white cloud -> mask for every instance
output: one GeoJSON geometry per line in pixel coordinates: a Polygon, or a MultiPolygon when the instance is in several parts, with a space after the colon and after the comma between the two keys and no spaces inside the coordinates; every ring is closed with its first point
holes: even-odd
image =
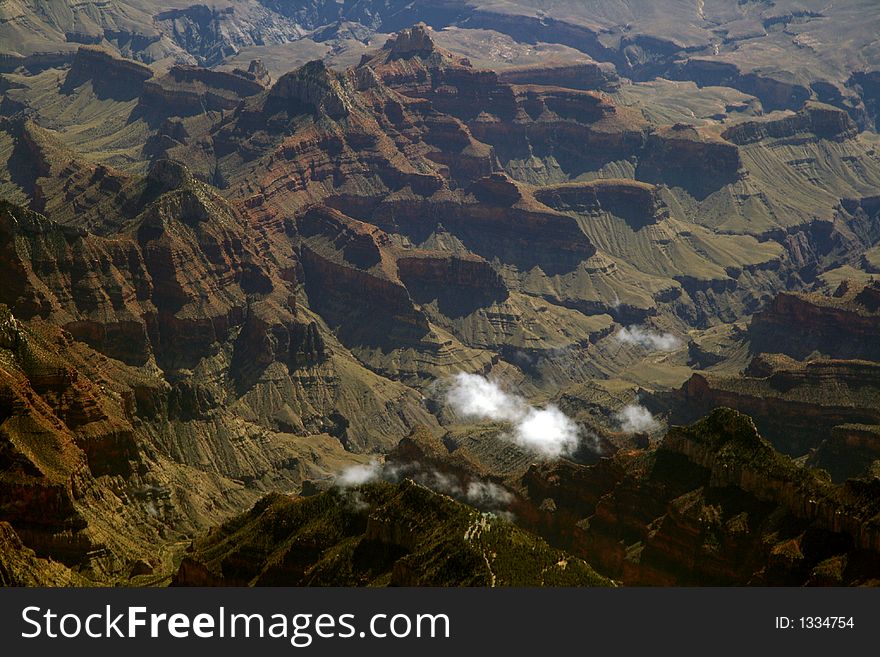
{"type": "Polygon", "coordinates": [[[435,469],[431,469],[416,474],[413,479],[419,483],[438,492],[445,493],[454,497],[461,497],[463,493],[456,477],[446,474],[435,469]]]}
{"type": "Polygon", "coordinates": [[[376,480],[380,478],[382,474],[382,469],[380,464],[374,461],[368,464],[359,464],[351,466],[342,471],[336,479],[336,485],[345,488],[359,486],[376,480]]]}
{"type": "Polygon", "coordinates": [[[524,416],[530,406],[520,397],[509,394],[501,389],[499,385],[480,375],[464,373],[459,373],[454,378],[453,386],[447,391],[447,401],[460,414],[466,417],[514,422],[524,416]]]}
{"type": "Polygon", "coordinates": [[[446,396],[447,401],[461,416],[478,419],[509,422],[515,426],[510,437],[516,443],[547,458],[556,458],[574,451],[578,443],[578,426],[553,404],[540,409],[531,405],[522,397],[505,392],[498,384],[476,374],[460,373],[453,378],[453,383],[446,396]]]}
{"type": "Polygon", "coordinates": [[[467,486],[466,496],[469,502],[479,505],[484,505],[492,503],[505,505],[510,503],[513,499],[513,495],[508,491],[500,486],[491,482],[473,481],[467,486]]]}
{"type": "Polygon", "coordinates": [[[616,415],[616,419],[620,424],[621,431],[628,433],[640,433],[653,431],[660,426],[649,410],[640,404],[629,404],[619,411],[616,415]]]}
{"type": "Polygon", "coordinates": [[[513,494],[501,486],[490,481],[472,480],[465,486],[457,476],[414,462],[402,464],[394,463],[381,463],[374,461],[368,464],[358,464],[347,467],[336,477],[335,485],[341,489],[348,503],[357,510],[364,510],[368,506],[357,486],[381,480],[396,483],[406,477],[436,492],[445,494],[489,512],[509,517],[509,513],[503,510],[514,500],[513,494]]]}
{"type": "Polygon", "coordinates": [[[465,486],[457,476],[441,472],[434,468],[420,470],[411,476],[413,480],[437,492],[444,493],[459,500],[466,501],[473,506],[496,514],[504,514],[503,508],[508,506],[514,499],[514,495],[504,488],[490,481],[472,480],[465,486]]]}
{"type": "Polygon", "coordinates": [[[649,328],[633,325],[622,329],[614,336],[618,341],[625,344],[637,345],[655,351],[673,351],[682,346],[682,340],[676,336],[668,332],[662,333],[654,331],[649,328]]]}
{"type": "Polygon", "coordinates": [[[573,452],[578,442],[578,429],[576,424],[555,406],[550,405],[543,409],[529,408],[524,417],[516,421],[514,437],[516,442],[526,448],[550,457],[556,457],[573,452]]]}

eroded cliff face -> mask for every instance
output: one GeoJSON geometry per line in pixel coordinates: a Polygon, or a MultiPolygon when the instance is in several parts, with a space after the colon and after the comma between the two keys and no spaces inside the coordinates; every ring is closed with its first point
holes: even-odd
{"type": "Polygon", "coordinates": [[[874,429],[880,422],[877,411],[878,379],[876,312],[879,300],[876,283],[861,285],[846,281],[833,294],[813,293],[781,293],[753,317],[750,327],[740,337],[756,355],[740,374],[695,373],[670,399],[674,421],[685,422],[692,421],[717,406],[727,406],[749,414],[767,439],[780,451],[796,457],[807,456],[813,465],[827,469],[836,481],[869,472],[878,455],[874,429]]]}
{"type": "Polygon", "coordinates": [[[269,98],[285,104],[296,112],[298,106],[319,115],[326,115],[334,119],[339,119],[350,113],[352,101],[347,96],[349,92],[345,88],[345,82],[339,79],[338,74],[330,70],[321,61],[314,61],[281,77],[272,87],[269,98]]]}
{"type": "MultiPolygon", "coordinates": [[[[594,255],[597,250],[571,217],[553,210],[535,200],[531,193],[503,174],[497,173],[475,180],[466,190],[456,191],[445,190],[429,196],[401,194],[388,197],[377,204],[360,212],[365,219],[389,231],[405,235],[417,243],[426,243],[432,234],[441,230],[450,232],[471,251],[489,260],[496,259],[524,272],[536,267],[551,275],[576,269],[580,263],[594,255]]],[[[347,203],[345,198],[333,199],[329,202],[338,206],[347,203]]]]}
{"type": "MultiPolygon", "coordinates": [[[[270,89],[240,98],[226,116],[192,122],[168,120],[151,148],[155,155],[188,160],[199,178],[217,183],[274,251],[284,253],[287,276],[299,266],[294,216],[322,204],[381,228],[402,246],[479,256],[492,265],[508,289],[595,317],[607,313],[622,322],[644,321],[649,316],[670,314],[685,323],[703,328],[756,310],[762,299],[810,274],[810,267],[828,254],[818,223],[779,237],[783,251],[763,228],[754,228],[762,244],[747,235],[717,234],[701,225],[704,205],[713,217],[736,185],[751,186],[740,149],[777,138],[778,129],[756,124],[757,141],[746,139],[741,146],[705,128],[649,125],[637,112],[617,105],[606,94],[543,84],[513,84],[497,74],[477,69],[434,43],[429,29],[421,26],[403,32],[351,70],[336,73],[317,61],[282,76],[270,89]],[[570,183],[595,199],[562,198],[558,183],[605,169],[651,182],[570,183]],[[634,236],[611,241],[620,218],[634,236]],[[529,182],[549,189],[529,189],[529,182]]],[[[822,127],[835,122],[832,110],[812,105],[790,129],[824,142],[849,133],[822,127]]],[[[840,253],[862,229],[843,220],[832,228],[840,253]]],[[[303,246],[315,280],[329,275],[311,247],[303,246]]],[[[748,205],[748,198],[767,199],[760,191],[736,195],[735,204],[748,205]]],[[[438,317],[428,308],[429,322],[449,330],[449,316],[438,317]]],[[[369,361],[376,371],[389,372],[387,362],[369,361]]],[[[236,74],[256,86],[257,75],[236,74]]],[[[352,269],[339,274],[361,278],[352,269]]],[[[486,361],[471,354],[469,362],[486,361]]]]}
{"type": "Polygon", "coordinates": [[[137,478],[143,475],[143,456],[136,445],[132,423],[123,399],[105,394],[104,387],[82,374],[65,356],[71,337],[46,324],[29,331],[2,306],[0,310],[0,355],[2,359],[2,423],[0,429],[4,465],[0,494],[3,517],[14,529],[7,532],[13,543],[19,538],[40,557],[50,557],[68,565],[88,568],[98,574],[108,574],[124,566],[125,560],[159,536],[159,523],[150,523],[138,509],[124,506],[124,493],[108,483],[114,478],[137,478]],[[137,531],[121,532],[126,522],[136,523],[137,531]]]}
{"type": "Polygon", "coordinates": [[[499,72],[499,81],[507,83],[521,85],[537,85],[562,87],[572,89],[597,90],[612,90],[621,84],[619,78],[613,67],[605,63],[591,62],[579,64],[550,63],[509,69],[499,72]]]}
{"type": "Polygon", "coordinates": [[[555,209],[583,213],[591,213],[603,211],[625,218],[636,229],[648,224],[656,223],[669,217],[670,211],[660,197],[658,188],[653,185],[632,180],[612,179],[603,179],[581,183],[568,183],[560,185],[543,187],[535,191],[535,197],[543,203],[555,209]]]}
{"type": "Polygon", "coordinates": [[[102,48],[90,46],[81,46],[78,50],[71,66],[66,75],[63,90],[69,91],[86,82],[91,82],[97,94],[120,100],[127,100],[138,96],[143,92],[145,82],[154,76],[154,72],[150,67],[134,61],[116,56],[102,48]]]}
{"type": "Polygon", "coordinates": [[[574,552],[593,559],[600,571],[634,585],[773,584],[777,585],[873,583],[878,578],[876,504],[871,492],[877,479],[853,480],[834,486],[823,473],[806,469],[776,451],[760,436],[748,416],[720,408],[691,427],[673,427],[654,451],[620,451],[612,460],[592,466],[534,467],[525,478],[533,503],[544,500],[538,526],[574,552]]]}
{"type": "Polygon", "coordinates": [[[0,586],[11,587],[27,586],[38,587],[63,586],[76,586],[84,583],[84,579],[60,563],[37,557],[34,552],[25,546],[10,525],[5,522],[0,522],[0,586]]]}
{"type": "Polygon", "coordinates": [[[166,74],[151,79],[144,83],[139,102],[144,111],[167,116],[186,116],[209,111],[219,112],[236,108],[243,99],[258,94],[266,89],[263,80],[244,71],[225,72],[193,66],[175,65],[166,74]]]}
{"type": "Polygon", "coordinates": [[[754,317],[750,331],[756,350],[782,352],[796,358],[803,358],[815,353],[836,358],[851,358],[880,361],[880,348],[876,339],[880,332],[880,289],[876,283],[863,287],[845,282],[834,295],[820,294],[780,293],[768,307],[754,317]],[[780,339],[783,334],[787,339],[780,339]]]}
{"type": "MultiPolygon", "coordinates": [[[[560,309],[550,315],[548,307],[511,292],[503,278],[490,263],[474,254],[441,249],[404,247],[376,225],[382,222],[365,223],[328,208],[311,208],[297,220],[305,290],[310,304],[336,331],[341,340],[372,368],[418,385],[456,372],[456,361],[469,362],[478,369],[491,364],[494,351],[508,347],[522,347],[528,338],[520,323],[525,321],[546,343],[532,347],[539,350],[571,344],[571,329],[578,324],[587,337],[607,329],[607,319],[591,320],[560,309]]],[[[569,250],[578,245],[565,244],[569,250]]]]}
{"type": "MultiPolygon", "coordinates": [[[[20,310],[25,318],[36,315],[58,322],[78,338],[129,364],[144,365],[153,356],[166,368],[180,368],[206,354],[201,348],[224,340],[231,325],[241,323],[248,293],[269,292],[272,288],[270,277],[260,269],[241,218],[224,202],[188,178],[165,193],[157,192],[117,237],[100,237],[76,228],[64,228],[34,213],[4,210],[9,265],[17,270],[20,290],[9,289],[5,301],[20,310]]],[[[163,162],[144,182],[144,189],[162,184],[163,170],[172,165],[163,162]]],[[[133,199],[136,191],[127,189],[133,199]]]]}
{"type": "Polygon", "coordinates": [[[810,90],[803,85],[754,72],[745,72],[736,64],[723,61],[715,61],[698,57],[690,57],[671,67],[671,75],[678,79],[692,80],[701,87],[714,85],[729,86],[742,90],[757,97],[766,111],[799,108],[810,96],[810,90]]]}
{"type": "Polygon", "coordinates": [[[697,198],[702,198],[724,185],[732,183],[738,179],[742,162],[737,147],[728,141],[698,128],[679,124],[668,127],[662,127],[649,134],[644,154],[640,159],[637,169],[637,177],[653,182],[664,182],[670,185],[683,188],[697,198]]]}
{"type": "Polygon", "coordinates": [[[701,328],[756,310],[761,296],[776,293],[804,263],[765,239],[760,245],[750,236],[718,235],[700,225],[694,231],[694,196],[707,202],[740,180],[743,166],[738,146],[709,130],[687,126],[652,126],[637,112],[617,105],[602,93],[552,86],[510,84],[435,45],[428,29],[416,26],[389,40],[383,49],[340,74],[315,61],[281,78],[270,91],[250,98],[210,131],[211,149],[227,196],[241,197],[244,211],[273,240],[280,238],[285,213],[302,213],[315,205],[326,205],[386,231],[395,241],[423,249],[474,253],[493,265],[508,287],[593,316],[606,313],[630,323],[665,311],[701,328]],[[652,183],[616,179],[579,185],[596,199],[571,203],[560,198],[557,184],[609,166],[652,183]],[[658,227],[624,240],[610,240],[617,216],[634,232],[646,225],[658,227]]]}
{"type": "MultiPolygon", "coordinates": [[[[318,144],[334,147],[346,163],[333,177],[334,187],[353,175],[363,175],[363,167],[350,168],[359,160],[376,172],[398,167],[402,156],[419,171],[440,173],[440,185],[432,189],[428,177],[418,182],[393,172],[380,174],[375,193],[412,184],[422,195],[442,187],[443,178],[460,187],[486,174],[498,163],[514,177],[531,182],[561,182],[615,161],[636,160],[643,175],[688,188],[706,183],[716,187],[736,179],[741,165],[736,145],[694,128],[653,129],[636,111],[616,105],[602,93],[546,84],[513,84],[491,71],[476,69],[466,60],[437,46],[424,26],[416,26],[391,39],[376,55],[365,56],[359,65],[342,74],[330,73],[317,61],[282,77],[267,97],[244,106],[239,116],[214,134],[216,149],[222,159],[234,151],[248,162],[279,142],[271,136],[298,113],[312,113],[318,109],[336,124],[299,125],[292,131],[302,138],[288,141],[265,166],[277,171],[260,185],[266,190],[271,179],[274,193],[284,193],[277,176],[289,165],[275,163],[279,158],[313,161],[310,176],[300,169],[297,182],[286,182],[287,192],[307,192],[311,182],[328,182],[320,157],[306,154],[318,144]],[[245,137],[244,130],[268,127],[269,116],[275,116],[267,133],[245,137]],[[660,161],[674,164],[668,176],[660,161]]],[[[361,184],[358,195],[371,190],[361,184]]],[[[237,158],[227,159],[230,170],[237,158]]]]}
{"type": "Polygon", "coordinates": [[[853,138],[858,134],[858,128],[846,112],[834,107],[815,102],[808,102],[796,113],[786,118],[760,122],[747,122],[731,127],[723,133],[724,138],[736,144],[752,143],[769,138],[789,138],[806,133],[810,133],[821,139],[842,140],[853,138]]]}
{"type": "MultiPolygon", "coordinates": [[[[513,515],[518,525],[594,565],[599,572],[627,585],[780,585],[877,584],[880,546],[877,520],[876,475],[832,483],[828,475],[778,452],[759,433],[749,416],[721,407],[691,426],[673,426],[656,445],[636,447],[634,443],[609,450],[609,456],[589,460],[519,461],[481,431],[450,432],[441,437],[420,429],[401,441],[375,476],[393,481],[406,477],[496,514],[513,515]]],[[[393,528],[382,524],[381,540],[407,545],[393,528]]]]}
{"type": "MultiPolygon", "coordinates": [[[[258,386],[257,397],[268,395],[272,403],[258,402],[254,415],[275,431],[305,433],[307,428],[321,433],[322,416],[343,413],[362,384],[368,388],[375,376],[362,369],[328,332],[323,320],[295,301],[302,293],[298,283],[299,262],[291,244],[269,251],[265,238],[252,229],[242,214],[196,181],[179,165],[160,161],[145,179],[133,181],[117,199],[118,236],[111,238],[59,226],[34,213],[10,208],[3,215],[10,236],[6,263],[19,285],[7,288],[4,300],[21,309],[22,318],[42,317],[65,327],[78,339],[109,356],[133,366],[150,368],[172,383],[172,402],[180,389],[184,400],[199,401],[183,415],[204,418],[258,386]],[[220,376],[218,383],[205,386],[202,376],[220,376]],[[136,202],[155,198],[142,209],[136,202]],[[340,369],[350,377],[340,382],[340,369]],[[322,382],[310,387],[310,379],[322,382]]],[[[367,396],[385,419],[373,422],[362,420],[341,421],[340,437],[352,426],[347,439],[360,446],[389,429],[389,437],[409,429],[409,418],[431,423],[417,394],[390,382],[367,396]],[[399,410],[383,409],[387,399],[404,405],[399,410]]],[[[160,407],[178,408],[179,403],[155,402],[160,407]]]]}
{"type": "Polygon", "coordinates": [[[404,254],[397,261],[398,275],[415,302],[423,304],[436,300],[440,313],[453,317],[465,315],[474,309],[505,301],[511,294],[497,271],[484,259],[478,256],[458,255],[441,252],[418,251],[404,254]]]}
{"type": "MultiPolygon", "coordinates": [[[[148,546],[221,519],[266,488],[296,488],[306,476],[337,471],[358,452],[381,449],[417,424],[435,424],[418,393],[365,370],[329,332],[322,318],[297,305],[296,261],[285,260],[285,251],[269,257],[243,216],[175,164],[158,163],[147,178],[133,180],[114,198],[117,235],[108,237],[55,223],[40,215],[9,205],[3,207],[4,269],[17,284],[4,288],[4,300],[15,307],[26,324],[11,319],[7,347],[17,362],[9,366],[3,416],[17,467],[7,471],[4,515],[27,547],[101,578],[121,578],[150,551],[148,546]],[[32,460],[45,451],[19,444],[20,435],[59,442],[60,461],[49,453],[50,464],[32,460]],[[49,336],[48,354],[16,351],[38,342],[21,337],[30,331],[49,336]],[[145,530],[121,531],[126,522],[145,530]]],[[[164,553],[150,566],[162,572],[164,553]]]]}
{"type": "MultiPolygon", "coordinates": [[[[764,435],[782,452],[795,456],[801,456],[817,448],[830,438],[837,425],[860,424],[874,425],[880,422],[874,401],[878,393],[878,364],[864,361],[818,360],[801,363],[779,356],[760,356],[755,359],[743,375],[722,377],[694,373],[678,393],[678,410],[674,417],[682,421],[695,418],[718,406],[732,407],[752,416],[764,435]]],[[[859,474],[871,461],[853,470],[846,470],[849,476],[859,474]]]]}
{"type": "Polygon", "coordinates": [[[510,116],[485,112],[471,120],[470,127],[478,138],[494,146],[504,169],[513,175],[529,182],[547,184],[573,178],[588,170],[602,167],[611,162],[632,157],[645,146],[648,126],[639,114],[611,103],[608,97],[598,92],[573,90],[556,87],[527,85],[511,87],[515,107],[510,116]]]}

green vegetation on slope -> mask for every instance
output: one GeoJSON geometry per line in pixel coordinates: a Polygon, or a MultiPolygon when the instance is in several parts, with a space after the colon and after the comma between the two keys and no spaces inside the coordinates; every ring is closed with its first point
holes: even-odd
{"type": "Polygon", "coordinates": [[[266,497],[245,514],[231,520],[194,543],[191,556],[184,560],[175,582],[184,585],[328,585],[361,586],[405,585],[432,586],[608,586],[613,582],[597,574],[586,562],[547,545],[543,540],[494,515],[485,514],[408,480],[398,484],[378,483],[347,490],[333,489],[308,498],[295,499],[275,493],[266,497]]]}

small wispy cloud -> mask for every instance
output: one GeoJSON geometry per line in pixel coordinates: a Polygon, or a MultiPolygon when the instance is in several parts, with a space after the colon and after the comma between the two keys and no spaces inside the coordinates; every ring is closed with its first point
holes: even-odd
{"type": "Polygon", "coordinates": [[[645,407],[639,404],[629,404],[621,409],[614,417],[620,425],[620,430],[626,433],[643,433],[652,431],[657,429],[660,425],[649,410],[645,407]]]}
{"type": "Polygon", "coordinates": [[[538,408],[528,403],[523,397],[506,392],[497,383],[477,374],[459,373],[453,379],[452,385],[447,392],[446,401],[461,416],[474,419],[510,422],[514,426],[510,437],[515,443],[546,458],[555,458],[572,453],[577,448],[579,431],[575,422],[554,405],[538,408]]]}
{"type": "Polygon", "coordinates": [[[509,512],[505,510],[514,500],[513,494],[503,487],[490,481],[465,478],[466,483],[457,475],[440,471],[436,468],[416,462],[398,463],[391,462],[383,464],[375,461],[368,464],[358,464],[347,467],[338,474],[334,482],[343,492],[350,504],[359,509],[366,508],[366,503],[358,487],[362,485],[378,481],[397,483],[406,477],[436,492],[445,494],[485,511],[509,517],[509,512]]]}
{"type": "Polygon", "coordinates": [[[508,491],[495,483],[489,482],[473,481],[469,483],[465,492],[468,501],[478,506],[497,505],[508,505],[513,499],[513,495],[508,491]]]}
{"type": "Polygon", "coordinates": [[[355,487],[378,480],[382,478],[382,465],[375,461],[365,464],[358,464],[350,466],[343,470],[337,477],[335,481],[336,485],[343,488],[355,487]]]}
{"type": "Polygon", "coordinates": [[[615,336],[618,341],[625,344],[636,345],[654,351],[674,351],[681,347],[683,343],[679,337],[667,332],[660,333],[649,328],[636,325],[631,325],[620,330],[615,336]]]}

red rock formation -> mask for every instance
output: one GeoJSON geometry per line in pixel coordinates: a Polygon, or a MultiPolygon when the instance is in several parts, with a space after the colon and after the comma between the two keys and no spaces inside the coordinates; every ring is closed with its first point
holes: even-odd
{"type": "Polygon", "coordinates": [[[806,584],[828,558],[849,558],[852,565],[835,583],[870,583],[878,579],[880,535],[873,517],[876,513],[876,480],[833,485],[819,473],[797,466],[763,440],[747,417],[722,408],[692,427],[673,427],[656,450],[623,452],[594,466],[552,466],[532,469],[526,479],[531,503],[539,506],[536,524],[573,553],[590,557],[601,571],[634,585],[733,584],[806,584]]]}
{"type": "Polygon", "coordinates": [[[669,73],[675,79],[693,80],[699,86],[725,86],[732,87],[759,98],[765,110],[770,111],[782,109],[798,109],[810,96],[810,90],[801,85],[754,73],[744,73],[733,63],[691,57],[681,63],[669,73]]]}
{"type": "Polygon", "coordinates": [[[260,58],[251,61],[247,69],[234,68],[233,73],[234,75],[261,83],[264,87],[269,87],[271,83],[271,77],[268,70],[260,58]]]}
{"type": "Polygon", "coordinates": [[[642,147],[647,126],[641,116],[627,109],[613,105],[604,94],[554,87],[519,86],[510,88],[514,94],[515,110],[510,118],[485,112],[475,117],[469,124],[474,135],[479,139],[493,145],[503,160],[525,157],[531,144],[532,152],[539,155],[554,155],[571,173],[576,173],[586,160],[609,161],[630,156],[642,147]]]}
{"type": "MultiPolygon", "coordinates": [[[[529,190],[502,174],[493,174],[475,181],[465,192],[441,192],[429,197],[402,195],[387,198],[376,205],[360,209],[362,218],[388,231],[407,235],[419,243],[435,230],[447,230],[463,241],[470,250],[488,259],[498,258],[501,262],[517,265],[524,272],[538,265],[548,274],[569,271],[594,254],[596,249],[571,216],[557,212],[536,200],[529,190]]],[[[351,207],[348,198],[329,199],[332,205],[351,207]]]]}
{"type": "Polygon", "coordinates": [[[351,103],[345,85],[338,74],[326,68],[322,61],[316,60],[284,75],[271,87],[270,98],[293,105],[293,112],[300,106],[319,115],[325,114],[337,120],[350,113],[351,103]]]}
{"type": "Polygon", "coordinates": [[[6,243],[6,263],[17,272],[18,287],[8,288],[2,299],[27,316],[51,317],[86,342],[125,362],[143,364],[154,353],[164,363],[192,361],[225,337],[231,325],[241,322],[248,293],[272,291],[272,276],[261,269],[243,218],[230,206],[198,185],[180,166],[160,162],[145,181],[132,183],[126,192],[135,196],[144,185],[158,197],[131,220],[120,237],[106,238],[59,226],[33,213],[8,210],[0,213],[3,229],[10,237],[6,243]]]}
{"type": "MultiPolygon", "coordinates": [[[[141,457],[134,443],[132,427],[121,411],[93,382],[80,376],[65,360],[55,344],[59,330],[46,326],[47,336],[26,330],[4,307],[0,305],[0,353],[3,363],[0,367],[0,471],[0,509],[6,522],[12,525],[25,543],[41,556],[49,555],[68,564],[87,564],[96,549],[118,543],[104,533],[119,520],[111,515],[101,519],[117,501],[112,493],[98,484],[93,476],[104,474],[129,475],[141,457]]],[[[134,532],[125,541],[136,542],[138,533],[134,532]]]]}
{"type": "Polygon", "coordinates": [[[880,365],[863,361],[812,361],[805,364],[772,357],[758,357],[742,376],[729,377],[695,374],[682,386],[677,396],[676,421],[689,421],[719,406],[734,408],[753,417],[763,434],[781,451],[797,456],[817,447],[831,436],[833,427],[843,424],[880,424],[880,415],[872,402],[880,389],[880,365]]]}
{"type": "Polygon", "coordinates": [[[409,253],[404,252],[397,260],[398,275],[416,302],[425,303],[437,299],[444,314],[456,316],[455,308],[464,315],[463,310],[486,305],[506,299],[510,293],[499,275],[484,259],[477,256],[464,256],[426,251],[409,253]]]}
{"type": "Polygon", "coordinates": [[[537,85],[589,90],[598,89],[608,90],[619,86],[619,78],[613,66],[607,63],[592,62],[575,64],[547,62],[526,67],[509,69],[499,72],[499,80],[505,83],[517,85],[537,85]]]}
{"type": "Polygon", "coordinates": [[[726,139],[738,145],[753,143],[766,139],[782,139],[807,134],[814,138],[839,141],[851,138],[858,134],[858,128],[846,112],[835,107],[815,102],[807,102],[797,113],[785,118],[773,120],[744,122],[727,129],[721,135],[726,139]]]}
{"type": "Polygon", "coordinates": [[[143,90],[140,101],[141,105],[149,110],[169,115],[185,116],[210,111],[231,110],[238,106],[242,99],[261,93],[266,89],[263,80],[250,75],[240,75],[236,73],[191,66],[175,65],[165,75],[151,79],[144,83],[143,90]]]}
{"type": "Polygon", "coordinates": [[[707,189],[716,189],[723,184],[735,180],[742,165],[737,147],[732,143],[693,126],[678,124],[654,130],[648,138],[643,158],[639,162],[637,176],[642,180],[666,182],[671,185],[682,186],[701,198],[707,189]]]}
{"type": "Polygon", "coordinates": [[[587,212],[607,211],[627,219],[635,229],[661,221],[669,216],[669,209],[660,198],[656,186],[632,180],[598,179],[594,181],[571,183],[541,188],[535,191],[535,198],[551,208],[564,211],[587,212]]]}
{"type": "Polygon", "coordinates": [[[814,352],[837,358],[853,358],[880,360],[880,300],[880,286],[875,283],[864,287],[846,285],[834,296],[812,293],[782,292],[763,310],[754,316],[749,332],[754,348],[759,351],[785,353],[796,358],[803,358],[814,352]]]}
{"type": "Polygon", "coordinates": [[[329,208],[312,208],[303,215],[298,223],[304,242],[301,247],[305,286],[311,303],[332,326],[339,326],[343,341],[368,345],[417,344],[429,331],[427,318],[413,303],[406,288],[399,278],[394,253],[387,235],[374,226],[355,220],[329,208]]]}
{"type": "Polygon", "coordinates": [[[424,25],[417,25],[391,38],[375,56],[362,60],[358,68],[370,68],[385,85],[410,97],[430,99],[432,106],[442,112],[466,120],[472,119],[482,112],[509,119],[516,113],[512,90],[509,85],[499,83],[497,74],[491,71],[474,69],[467,60],[436,46],[424,25]]]}
{"type": "Polygon", "coordinates": [[[876,403],[880,388],[880,365],[875,361],[880,354],[875,347],[880,328],[877,322],[880,298],[876,284],[861,286],[845,283],[831,296],[815,293],[781,293],[763,310],[754,316],[746,337],[753,351],[782,353],[757,355],[742,374],[721,376],[701,373],[694,374],[673,397],[674,421],[690,421],[718,406],[726,406],[751,414],[762,433],[782,452],[798,456],[809,453],[812,464],[829,469],[836,482],[865,472],[876,457],[872,441],[873,427],[880,424],[876,403]],[[810,358],[805,363],[793,358],[810,358]]]}
{"type": "Polygon", "coordinates": [[[99,94],[105,94],[118,99],[130,99],[138,96],[143,88],[144,83],[155,75],[150,67],[135,61],[121,58],[99,47],[81,46],[78,50],[71,66],[65,78],[64,89],[73,89],[88,81],[92,81],[95,89],[99,94]]]}
{"type": "Polygon", "coordinates": [[[5,522],[0,522],[0,586],[6,587],[19,586],[77,586],[86,582],[63,565],[53,561],[37,557],[34,552],[23,544],[11,525],[5,522]]]}

